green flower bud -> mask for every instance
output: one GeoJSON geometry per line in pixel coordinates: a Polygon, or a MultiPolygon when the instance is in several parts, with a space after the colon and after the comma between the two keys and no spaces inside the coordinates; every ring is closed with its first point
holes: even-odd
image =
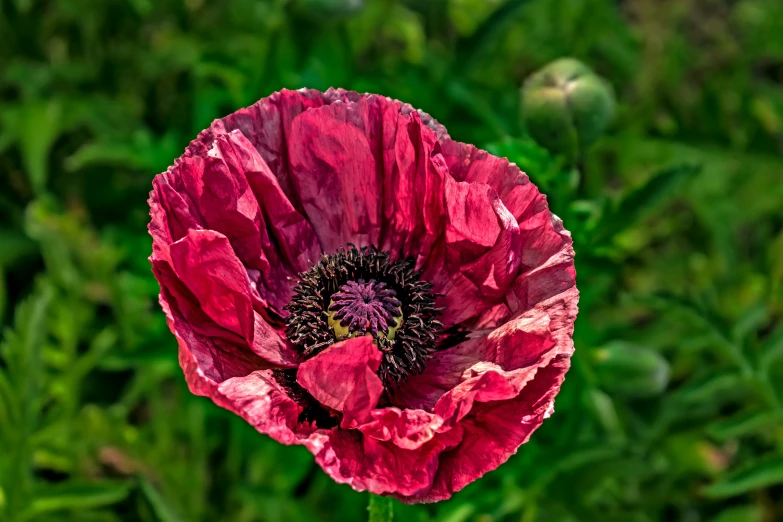
{"type": "Polygon", "coordinates": [[[611,120],[614,110],[614,97],[611,87],[584,64],[575,59],[565,58],[553,62],[531,75],[526,81],[522,89],[522,121],[528,132],[538,143],[553,152],[564,155],[570,161],[574,161],[580,153],[599,138],[611,120]]]}
{"type": "Polygon", "coordinates": [[[619,341],[614,341],[594,352],[594,368],[600,387],[611,394],[628,397],[648,397],[657,395],[664,391],[669,381],[670,370],[668,362],[656,351],[619,341]]]}

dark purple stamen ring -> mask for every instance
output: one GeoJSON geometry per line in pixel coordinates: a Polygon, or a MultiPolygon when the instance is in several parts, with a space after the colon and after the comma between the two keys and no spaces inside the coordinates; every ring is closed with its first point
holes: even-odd
{"type": "MultiPolygon", "coordinates": [[[[377,373],[388,387],[393,387],[410,376],[422,373],[427,361],[441,345],[443,325],[437,318],[442,310],[435,305],[436,294],[432,292],[432,283],[421,280],[412,258],[393,259],[389,252],[380,251],[373,247],[358,248],[350,246],[331,254],[323,254],[320,260],[309,270],[298,274],[299,280],[293,290],[291,301],[285,308],[289,313],[286,319],[286,336],[291,343],[300,349],[305,359],[315,356],[333,344],[357,336],[371,334],[384,356],[377,373]]],[[[444,340],[444,347],[452,341],[444,340]]]]}
{"type": "Polygon", "coordinates": [[[335,312],[334,318],[340,321],[340,325],[348,328],[351,333],[358,331],[365,334],[369,327],[372,335],[377,337],[379,331],[388,334],[390,320],[401,316],[400,308],[402,304],[399,300],[395,298],[396,292],[388,288],[386,283],[378,282],[373,279],[366,283],[362,278],[357,281],[349,281],[340,287],[340,291],[332,295],[332,303],[329,307],[329,311],[335,312]]]}

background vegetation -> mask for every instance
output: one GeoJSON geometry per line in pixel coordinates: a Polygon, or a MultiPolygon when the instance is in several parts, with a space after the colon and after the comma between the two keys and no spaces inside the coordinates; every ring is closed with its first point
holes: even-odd
{"type": "Polygon", "coordinates": [[[433,114],[458,138],[515,160],[545,192],[575,238],[581,299],[574,362],[557,402],[557,412],[509,462],[446,502],[428,506],[394,506],[400,521],[608,521],[767,522],[783,519],[783,44],[783,3],[776,0],[409,0],[231,0],[0,0],[0,324],[4,329],[0,351],[0,521],[225,521],[366,520],[366,496],[328,480],[304,449],[279,446],[207,400],[189,395],[177,364],[176,346],[156,302],[157,285],[148,266],[147,197],[153,175],[165,169],[210,121],[282,88],[339,86],[397,97],[433,114]],[[562,55],[580,58],[611,82],[620,103],[612,126],[573,169],[526,137],[519,123],[519,86],[530,73],[562,55]]]}

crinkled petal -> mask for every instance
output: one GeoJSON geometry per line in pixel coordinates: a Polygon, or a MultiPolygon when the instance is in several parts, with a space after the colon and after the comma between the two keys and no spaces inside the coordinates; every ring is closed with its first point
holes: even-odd
{"type": "Polygon", "coordinates": [[[446,137],[445,129],[425,114],[415,111],[407,105],[384,97],[331,90],[326,93],[303,91],[283,91],[216,122],[188,147],[188,155],[203,155],[217,137],[237,129],[243,133],[262,157],[290,202],[314,227],[322,251],[331,252],[350,243],[360,246],[372,244],[404,256],[414,255],[421,262],[427,258],[443,228],[441,221],[444,177],[448,177],[448,169],[439,154],[433,153],[438,137],[446,137]]]}
{"type": "Polygon", "coordinates": [[[449,169],[450,173],[455,180],[471,183],[480,183],[488,185],[496,191],[506,207],[517,220],[521,221],[531,206],[539,206],[545,199],[522,171],[514,164],[510,163],[507,159],[494,156],[471,145],[450,140],[445,140],[440,143],[442,155],[449,169]]]}
{"type": "Polygon", "coordinates": [[[234,146],[227,136],[220,136],[204,158],[198,157],[189,158],[180,165],[181,175],[191,178],[185,182],[196,193],[192,196],[197,198],[199,209],[204,221],[202,225],[206,228],[217,231],[227,237],[236,255],[244,265],[264,271],[270,271],[270,264],[263,251],[260,239],[264,228],[258,203],[248,183],[245,175],[248,159],[245,153],[247,149],[234,146]]]}
{"type": "Polygon", "coordinates": [[[463,431],[461,442],[455,449],[440,454],[438,473],[434,477],[432,490],[412,497],[393,495],[405,503],[432,502],[446,499],[473,481],[507,461],[552,412],[552,404],[569,366],[569,357],[565,354],[556,358],[547,366],[537,371],[534,377],[514,399],[477,403],[459,425],[463,431]]]}
{"type": "Polygon", "coordinates": [[[160,298],[162,308],[166,312],[169,326],[177,338],[179,346],[179,361],[184,371],[188,385],[193,392],[202,395],[210,395],[215,385],[227,379],[246,375],[255,370],[269,367],[268,363],[240,345],[220,337],[204,335],[195,330],[182,316],[176,302],[165,289],[160,298]]]}
{"type": "Polygon", "coordinates": [[[434,355],[421,375],[414,376],[401,385],[394,398],[396,403],[411,408],[420,408],[431,411],[442,397],[458,388],[461,384],[490,368],[494,368],[501,372],[513,372],[509,376],[515,379],[519,378],[519,373],[546,363],[558,354],[569,353],[573,350],[573,323],[576,317],[578,293],[573,285],[568,290],[537,304],[495,329],[473,333],[474,337],[434,355]]]}
{"type": "Polygon", "coordinates": [[[442,428],[445,422],[440,415],[419,409],[401,409],[394,407],[385,407],[387,408],[376,409],[371,412],[372,419],[368,422],[357,427],[365,436],[381,441],[390,441],[397,447],[407,450],[413,450],[419,448],[431,440],[439,433],[447,430],[442,428]]]}
{"type": "MultiPolygon", "coordinates": [[[[436,136],[421,125],[417,115],[410,116],[392,114],[385,116],[382,137],[384,175],[383,182],[383,232],[379,247],[390,252],[399,253],[401,257],[413,257],[418,268],[422,266],[441,245],[439,241],[444,232],[445,201],[443,195],[448,174],[448,170],[440,156],[434,152],[437,144],[436,136]]],[[[386,107],[387,112],[394,112],[395,107],[386,107]]]]}
{"type": "MultiPolygon", "coordinates": [[[[209,229],[219,232],[227,237],[237,257],[248,270],[253,270],[259,275],[257,282],[262,286],[259,295],[264,307],[271,306],[278,315],[290,300],[292,291],[289,279],[307,268],[309,263],[320,255],[321,248],[308,221],[296,211],[283,193],[276,179],[259,153],[239,131],[216,136],[210,147],[203,149],[201,155],[186,155],[164,174],[156,178],[153,199],[160,202],[169,230],[169,241],[178,241],[191,229],[209,229]]],[[[151,226],[151,232],[159,226],[151,226]]]]}
{"type": "Polygon", "coordinates": [[[194,394],[212,396],[218,384],[230,378],[244,376],[256,370],[266,368],[269,364],[244,346],[244,341],[240,336],[231,333],[215,324],[198,306],[195,298],[176,277],[168,263],[159,259],[153,261],[153,269],[161,285],[160,304],[166,316],[169,327],[176,337],[179,347],[179,360],[189,387],[194,394]]]}
{"type": "MultiPolygon", "coordinates": [[[[266,163],[259,156],[246,172],[249,183],[260,205],[267,226],[268,234],[263,238],[269,238],[264,242],[265,248],[281,258],[290,269],[291,276],[309,269],[322,253],[322,248],[312,227],[305,217],[297,211],[285,195],[278,181],[266,163]]],[[[236,131],[230,134],[231,141],[247,147],[248,141],[236,131]]],[[[290,298],[290,294],[286,299],[286,305],[290,298]]]]}
{"type": "Polygon", "coordinates": [[[301,408],[290,397],[274,378],[272,372],[268,370],[261,370],[239,377],[235,377],[222,382],[210,395],[215,403],[239,415],[260,432],[268,435],[279,442],[286,444],[302,443],[299,436],[295,433],[301,408]]]}
{"type": "Polygon", "coordinates": [[[448,246],[448,263],[461,266],[487,252],[496,242],[501,232],[501,226],[496,210],[503,207],[495,204],[499,200],[496,193],[489,185],[450,181],[445,188],[446,214],[445,239],[448,246]]]}
{"type": "Polygon", "coordinates": [[[178,316],[197,334],[214,339],[218,339],[236,346],[247,346],[247,341],[239,334],[226,329],[218,324],[205,313],[194,294],[186,287],[178,277],[171,266],[170,262],[160,258],[152,259],[153,272],[161,286],[160,302],[166,304],[177,311],[178,316]]]}
{"type": "Polygon", "coordinates": [[[383,391],[383,385],[377,373],[383,355],[373,342],[372,336],[368,335],[350,339],[336,343],[300,365],[297,374],[297,382],[322,404],[332,409],[343,413],[342,427],[352,427],[369,419],[370,412],[377,404],[383,391]]]}
{"type": "Polygon", "coordinates": [[[376,145],[368,139],[370,129],[378,119],[370,115],[378,106],[361,100],[357,103],[337,103],[308,111],[295,118],[292,124],[289,146],[292,184],[325,252],[333,252],[349,244],[364,246],[378,243],[380,230],[379,195],[381,177],[372,148],[376,145]]]}
{"type": "Polygon", "coordinates": [[[254,311],[249,281],[245,270],[235,255],[226,237],[216,232],[207,230],[191,230],[183,239],[171,245],[171,264],[178,278],[197,300],[202,310],[218,325],[244,338],[249,348],[267,361],[284,366],[294,365],[298,360],[298,355],[282,336],[254,311]]]}
{"type": "Polygon", "coordinates": [[[165,175],[158,175],[153,180],[153,189],[149,202],[151,209],[151,222],[149,226],[150,233],[153,237],[153,248],[163,245],[167,245],[184,237],[188,230],[201,228],[198,223],[201,219],[194,205],[186,194],[178,190],[172,184],[171,180],[165,175]]]}
{"type": "Polygon", "coordinates": [[[507,159],[495,157],[471,145],[444,139],[440,144],[443,156],[454,179],[471,183],[484,183],[496,190],[504,205],[518,222],[522,235],[521,265],[526,269],[536,268],[556,253],[564,242],[562,226],[558,228],[546,203],[546,199],[515,164],[509,163],[507,159]]]}
{"type": "Polygon", "coordinates": [[[224,118],[217,120],[189,145],[186,155],[199,154],[210,147],[216,136],[239,129],[254,145],[277,178],[285,194],[298,208],[298,202],[290,180],[290,167],[287,148],[293,120],[307,110],[339,102],[348,103],[370,98],[383,100],[385,104],[396,107],[395,111],[405,116],[414,115],[422,120],[426,126],[436,134],[439,139],[449,139],[446,129],[430,116],[423,112],[414,110],[410,105],[371,94],[361,94],[341,89],[330,89],[323,93],[310,89],[301,89],[294,91],[284,89],[224,118]]]}
{"type": "MultiPolygon", "coordinates": [[[[516,314],[526,311],[540,303],[566,291],[575,286],[576,274],[574,264],[574,253],[570,237],[567,232],[563,230],[562,223],[559,219],[552,217],[553,229],[561,238],[556,244],[557,249],[551,256],[536,267],[526,271],[517,278],[507,296],[509,310],[516,314]]],[[[548,248],[555,250],[554,245],[548,248]]]]}
{"type": "MultiPolygon", "coordinates": [[[[245,266],[259,269],[259,280],[263,287],[262,298],[279,313],[290,300],[292,293],[290,279],[297,273],[306,269],[313,259],[317,259],[320,253],[320,246],[310,224],[296,211],[282,192],[268,166],[249,141],[238,131],[217,137],[207,156],[222,159],[223,170],[227,170],[232,178],[243,180],[240,184],[249,207],[244,213],[253,214],[254,228],[246,227],[256,248],[252,253],[259,262],[246,262],[240,251],[234,247],[245,266]]],[[[212,170],[219,172],[221,163],[217,163],[212,170]]],[[[239,235],[238,231],[233,231],[233,235],[239,235]]],[[[212,227],[221,232],[220,228],[212,227]]]]}
{"type": "Polygon", "coordinates": [[[440,157],[433,153],[437,141],[436,134],[422,122],[418,113],[406,110],[403,104],[383,97],[368,96],[353,100],[339,100],[329,105],[306,111],[293,119],[288,140],[291,187],[306,214],[315,228],[324,251],[331,252],[348,244],[360,246],[374,245],[406,257],[412,255],[423,261],[443,231],[443,189],[448,170],[440,157]]]}
{"type": "Polygon", "coordinates": [[[219,233],[209,230],[190,230],[184,238],[170,246],[172,266],[178,277],[193,294],[207,315],[219,325],[243,337],[251,344],[253,336],[253,308],[246,271],[235,255],[226,237],[219,233]]]}
{"type": "Polygon", "coordinates": [[[434,291],[443,294],[437,304],[445,308],[441,319],[446,327],[463,323],[472,318],[476,318],[502,301],[509,287],[516,277],[520,264],[519,252],[522,242],[522,236],[519,226],[502,203],[494,190],[486,184],[457,182],[449,178],[446,184],[446,221],[445,247],[442,258],[432,256],[423,268],[423,278],[434,282],[434,291]]]}
{"type": "Polygon", "coordinates": [[[321,440],[316,442],[312,438],[305,444],[316,456],[316,461],[336,482],[349,484],[358,491],[369,491],[375,494],[391,494],[409,498],[415,498],[430,491],[439,465],[439,457],[444,451],[456,447],[462,437],[462,429],[458,427],[430,440],[416,449],[403,450],[392,442],[381,441],[371,437],[366,437],[357,430],[347,430],[341,429],[328,432],[328,441],[321,440]]]}

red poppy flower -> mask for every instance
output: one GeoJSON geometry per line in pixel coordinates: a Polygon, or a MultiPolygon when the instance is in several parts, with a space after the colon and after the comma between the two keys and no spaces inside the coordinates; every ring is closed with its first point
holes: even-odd
{"type": "Polygon", "coordinates": [[[179,360],[192,393],[207,396],[282,444],[303,444],[335,481],[411,503],[442,500],[506,461],[550,413],[573,351],[572,332],[578,303],[571,239],[538,190],[515,165],[466,144],[450,140],[444,126],[406,104],[383,97],[331,89],[324,93],[311,90],[281,91],[214,123],[197,137],[169,170],[154,179],[151,200],[152,268],[161,288],[160,301],[179,346],[179,360]]]}

